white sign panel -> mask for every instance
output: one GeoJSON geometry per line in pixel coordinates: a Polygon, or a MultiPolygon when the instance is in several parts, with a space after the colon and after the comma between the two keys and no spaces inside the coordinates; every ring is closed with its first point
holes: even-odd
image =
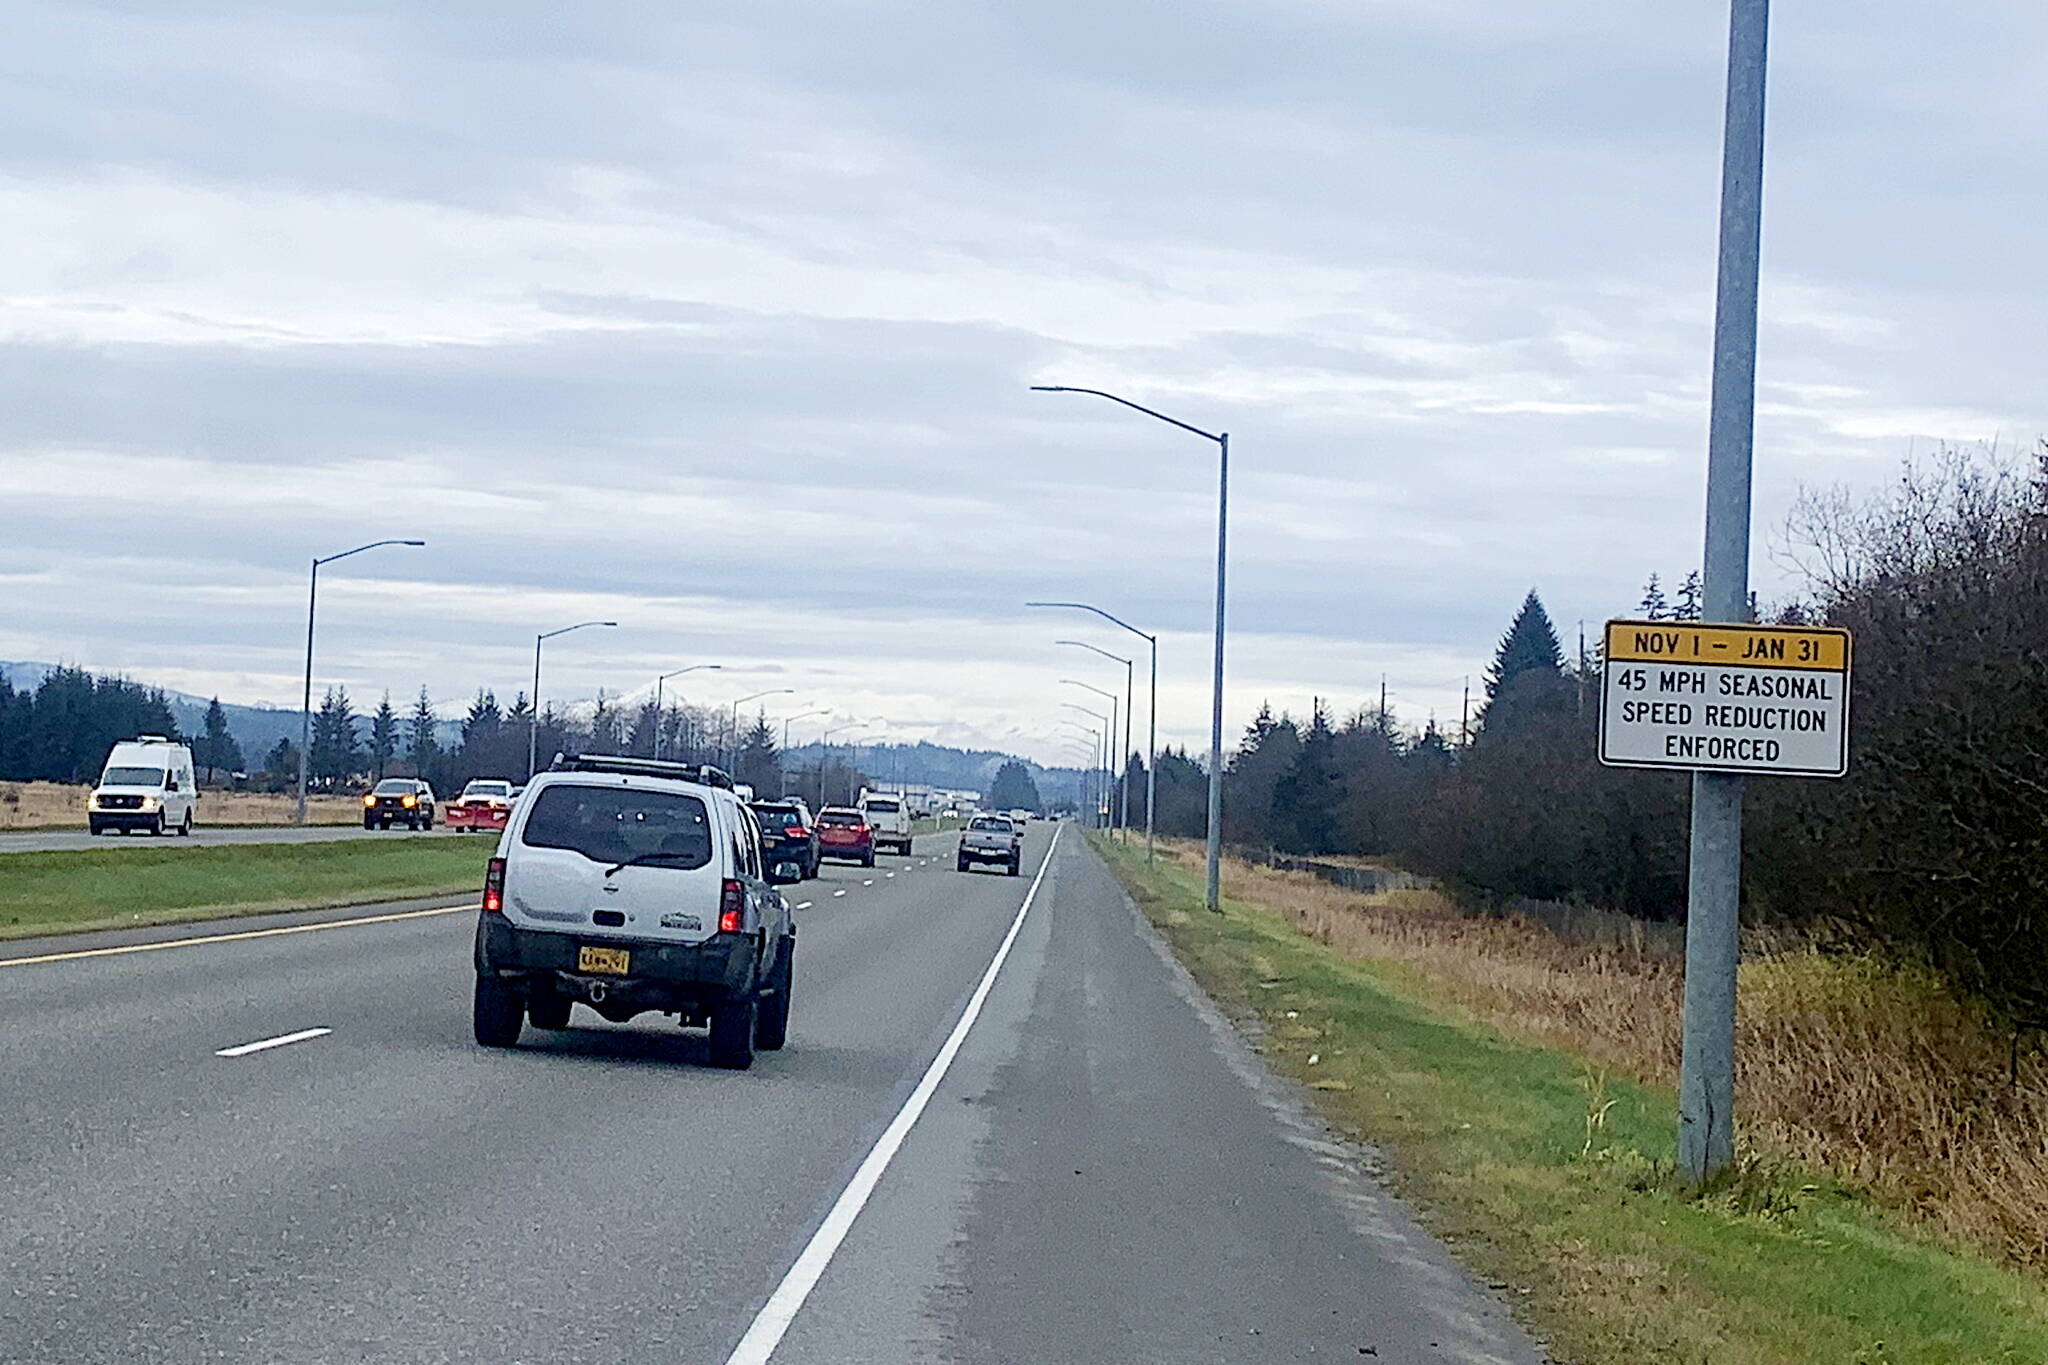
{"type": "Polygon", "coordinates": [[[1832,629],[1722,625],[1661,621],[1611,621],[1607,623],[1599,759],[1609,765],[1837,777],[1847,773],[1850,642],[1847,632],[1832,629]]]}

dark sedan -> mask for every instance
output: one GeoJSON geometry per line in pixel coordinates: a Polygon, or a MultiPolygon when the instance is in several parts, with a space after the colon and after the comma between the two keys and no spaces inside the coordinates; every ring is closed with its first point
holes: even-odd
{"type": "Polygon", "coordinates": [[[803,878],[810,879],[818,874],[821,855],[817,829],[806,804],[794,798],[777,801],[757,801],[750,804],[762,829],[763,864],[772,867],[784,862],[796,862],[803,870],[803,878]]]}

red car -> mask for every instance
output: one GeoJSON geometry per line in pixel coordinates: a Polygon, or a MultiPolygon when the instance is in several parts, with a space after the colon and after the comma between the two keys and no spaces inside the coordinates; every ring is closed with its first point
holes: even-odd
{"type": "Polygon", "coordinates": [[[818,837],[820,857],[856,861],[864,867],[874,868],[876,861],[875,833],[860,811],[845,807],[826,807],[819,812],[815,824],[818,837]]]}
{"type": "Polygon", "coordinates": [[[506,826],[513,803],[513,784],[506,780],[476,779],[469,782],[458,797],[444,806],[442,813],[443,823],[448,830],[502,831],[506,826]]]}

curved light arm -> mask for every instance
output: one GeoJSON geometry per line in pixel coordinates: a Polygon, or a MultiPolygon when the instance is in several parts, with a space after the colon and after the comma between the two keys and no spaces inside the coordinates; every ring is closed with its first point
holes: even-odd
{"type": "Polygon", "coordinates": [[[1063,608],[1078,609],[1091,612],[1111,622],[1119,627],[1156,645],[1157,637],[1141,630],[1100,608],[1087,603],[1073,602],[1028,601],[1024,604],[1028,607],[1047,608],[1063,608]]]}
{"type": "Polygon", "coordinates": [[[383,546],[399,545],[413,547],[422,547],[427,543],[420,539],[384,539],[329,556],[316,558],[312,561],[315,567],[383,546]]]}
{"type": "Polygon", "coordinates": [[[1119,700],[1114,693],[1099,688],[1087,683],[1072,679],[1060,679],[1061,684],[1077,686],[1112,701],[1113,705],[1119,700]]]}
{"type": "Polygon", "coordinates": [[[1076,710],[1093,717],[1104,725],[1108,723],[1108,716],[1093,711],[1076,703],[1070,702],[1061,702],[1060,705],[1076,710]]]}
{"type": "Polygon", "coordinates": [[[1226,436],[1209,432],[1134,402],[1104,391],[1066,386],[1034,386],[1032,391],[1086,394],[1101,397],[1130,408],[1184,430],[1220,444],[1226,440],[1226,436]]]}
{"type": "Polygon", "coordinates": [[[794,693],[797,689],[791,688],[778,688],[766,690],[737,699],[731,704],[736,710],[738,706],[765,696],[794,693]]]}
{"type": "Polygon", "coordinates": [[[664,682],[668,679],[698,670],[720,670],[722,665],[715,663],[688,666],[665,674],[659,675],[658,682],[664,682]]]}
{"type": "Polygon", "coordinates": [[[1057,645],[1078,647],[1088,650],[1128,668],[1132,666],[1133,661],[1088,643],[1074,640],[1060,640],[1055,642],[1057,645]]]}
{"type": "Polygon", "coordinates": [[[594,620],[580,623],[537,635],[537,641],[543,640],[588,627],[615,627],[619,624],[615,621],[600,621],[594,620]]]}

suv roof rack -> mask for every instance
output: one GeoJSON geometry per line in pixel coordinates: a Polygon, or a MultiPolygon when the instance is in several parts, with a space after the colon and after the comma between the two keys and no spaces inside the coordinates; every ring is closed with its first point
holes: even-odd
{"type": "Polygon", "coordinates": [[[549,771],[611,773],[674,780],[730,790],[736,785],[730,775],[710,764],[693,764],[618,755],[557,753],[549,771]]]}

